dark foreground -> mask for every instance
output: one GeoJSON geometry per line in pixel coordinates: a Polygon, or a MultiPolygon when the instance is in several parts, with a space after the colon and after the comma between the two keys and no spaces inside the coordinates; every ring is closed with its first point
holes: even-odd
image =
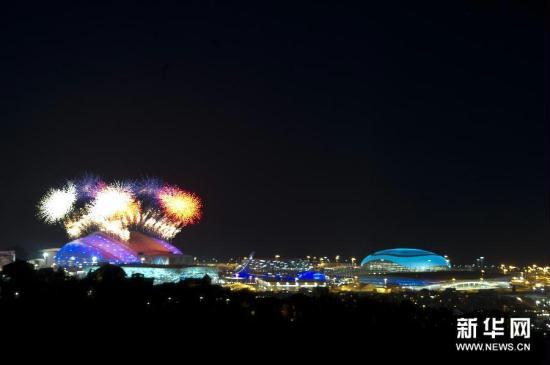
{"type": "Polygon", "coordinates": [[[290,355],[312,360],[333,358],[341,360],[355,359],[365,363],[394,362],[399,359],[419,363],[435,363],[497,361],[505,363],[549,364],[549,339],[541,330],[531,333],[530,352],[457,352],[455,348],[457,334],[456,325],[457,317],[507,317],[511,315],[497,310],[488,299],[473,298],[481,307],[466,313],[441,305],[418,306],[419,297],[408,300],[396,295],[331,294],[321,291],[306,295],[275,296],[241,291],[235,292],[210,284],[208,279],[153,286],[151,281],[143,278],[124,278],[116,269],[81,280],[68,279],[63,274],[47,270],[35,271],[21,268],[8,274],[4,272],[0,287],[0,312],[2,316],[2,343],[6,348],[15,343],[28,349],[61,347],[80,356],[91,351],[113,349],[113,355],[134,356],[156,353],[184,357],[197,352],[208,358],[218,356],[228,359],[262,353],[271,356],[290,355]]]}

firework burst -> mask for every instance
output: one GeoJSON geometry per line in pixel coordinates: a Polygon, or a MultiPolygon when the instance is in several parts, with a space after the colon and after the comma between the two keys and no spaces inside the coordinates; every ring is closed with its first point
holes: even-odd
{"type": "Polygon", "coordinates": [[[60,189],[50,189],[41,200],[38,207],[39,211],[39,215],[46,223],[55,223],[64,219],[72,210],[77,200],[77,191],[75,185],[69,181],[66,186],[60,189]]]}
{"type": "Polygon", "coordinates": [[[186,226],[200,220],[202,203],[197,196],[174,186],[164,185],[159,179],[147,179],[142,181],[106,183],[94,176],[87,176],[75,183],[69,182],[62,189],[52,189],[43,197],[38,206],[38,216],[47,223],[56,223],[61,222],[70,237],[77,238],[94,230],[100,231],[124,241],[129,239],[131,230],[143,231],[157,237],[170,240],[186,226]]]}
{"type": "Polygon", "coordinates": [[[124,215],[129,211],[134,209],[137,204],[134,198],[132,190],[130,185],[125,185],[121,183],[116,183],[99,190],[95,195],[95,198],[90,206],[90,214],[96,219],[109,219],[122,217],[124,215]]]}
{"type": "Polygon", "coordinates": [[[201,201],[197,196],[193,194],[172,186],[168,186],[161,189],[158,194],[158,198],[162,207],[167,215],[182,225],[185,225],[196,222],[200,217],[201,201]]]}
{"type": "Polygon", "coordinates": [[[91,174],[87,174],[75,182],[78,190],[79,197],[88,198],[94,198],[96,193],[102,189],[107,185],[102,181],[100,177],[91,174]]]}

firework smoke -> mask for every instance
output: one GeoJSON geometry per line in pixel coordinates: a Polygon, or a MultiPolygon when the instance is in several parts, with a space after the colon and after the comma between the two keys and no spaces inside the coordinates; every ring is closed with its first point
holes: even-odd
{"type": "Polygon", "coordinates": [[[131,230],[140,230],[164,239],[171,239],[181,231],[183,227],[195,223],[200,219],[202,203],[196,195],[185,191],[175,186],[167,185],[156,179],[149,179],[131,182],[117,182],[109,184],[94,176],[87,176],[75,182],[68,182],[62,189],[50,189],[38,204],[38,216],[47,223],[62,223],[70,237],[77,238],[94,230],[98,230],[124,241],[129,239],[131,230]]]}

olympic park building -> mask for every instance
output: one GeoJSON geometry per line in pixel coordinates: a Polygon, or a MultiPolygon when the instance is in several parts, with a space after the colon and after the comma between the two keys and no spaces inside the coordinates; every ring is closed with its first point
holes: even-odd
{"type": "Polygon", "coordinates": [[[397,248],[395,249],[389,249],[375,252],[369,255],[362,260],[361,265],[362,269],[367,272],[428,272],[449,270],[451,267],[449,260],[444,257],[429,251],[412,248],[397,248]]]}
{"type": "Polygon", "coordinates": [[[361,263],[359,281],[363,284],[368,284],[380,287],[395,286],[407,289],[416,290],[426,289],[431,290],[443,290],[448,289],[461,290],[510,289],[510,278],[499,274],[485,274],[484,278],[479,278],[479,273],[474,271],[452,270],[450,262],[447,258],[426,250],[411,248],[397,248],[378,251],[364,258],[361,263]]]}
{"type": "Polygon", "coordinates": [[[167,282],[176,282],[186,279],[199,279],[207,275],[211,278],[213,282],[217,282],[219,278],[217,268],[193,265],[193,256],[183,254],[178,248],[167,242],[138,232],[131,232],[128,242],[123,242],[101,232],[96,232],[65,244],[55,255],[54,261],[56,266],[75,272],[85,274],[98,268],[100,264],[108,263],[120,266],[128,276],[139,274],[149,278],[153,278],[156,284],[167,282]]]}

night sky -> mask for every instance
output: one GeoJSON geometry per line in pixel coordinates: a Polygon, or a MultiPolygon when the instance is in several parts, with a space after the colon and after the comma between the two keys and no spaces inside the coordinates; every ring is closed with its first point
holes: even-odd
{"type": "Polygon", "coordinates": [[[36,218],[36,204],[47,189],[89,171],[110,180],[156,176],[200,194],[205,204],[203,221],[179,233],[174,242],[187,253],[203,257],[237,257],[255,251],[258,256],[352,255],[361,258],[374,250],[396,247],[418,247],[449,255],[454,263],[470,263],[483,254],[489,264],[549,262],[549,142],[543,9],[523,1],[396,2],[365,2],[361,8],[340,2],[219,2],[213,1],[175,2],[82,3],[25,3],[19,8],[3,7],[1,23],[0,93],[2,188],[0,249],[17,248],[25,256],[40,248],[60,246],[68,240],[62,227],[45,225],[36,218]]]}

